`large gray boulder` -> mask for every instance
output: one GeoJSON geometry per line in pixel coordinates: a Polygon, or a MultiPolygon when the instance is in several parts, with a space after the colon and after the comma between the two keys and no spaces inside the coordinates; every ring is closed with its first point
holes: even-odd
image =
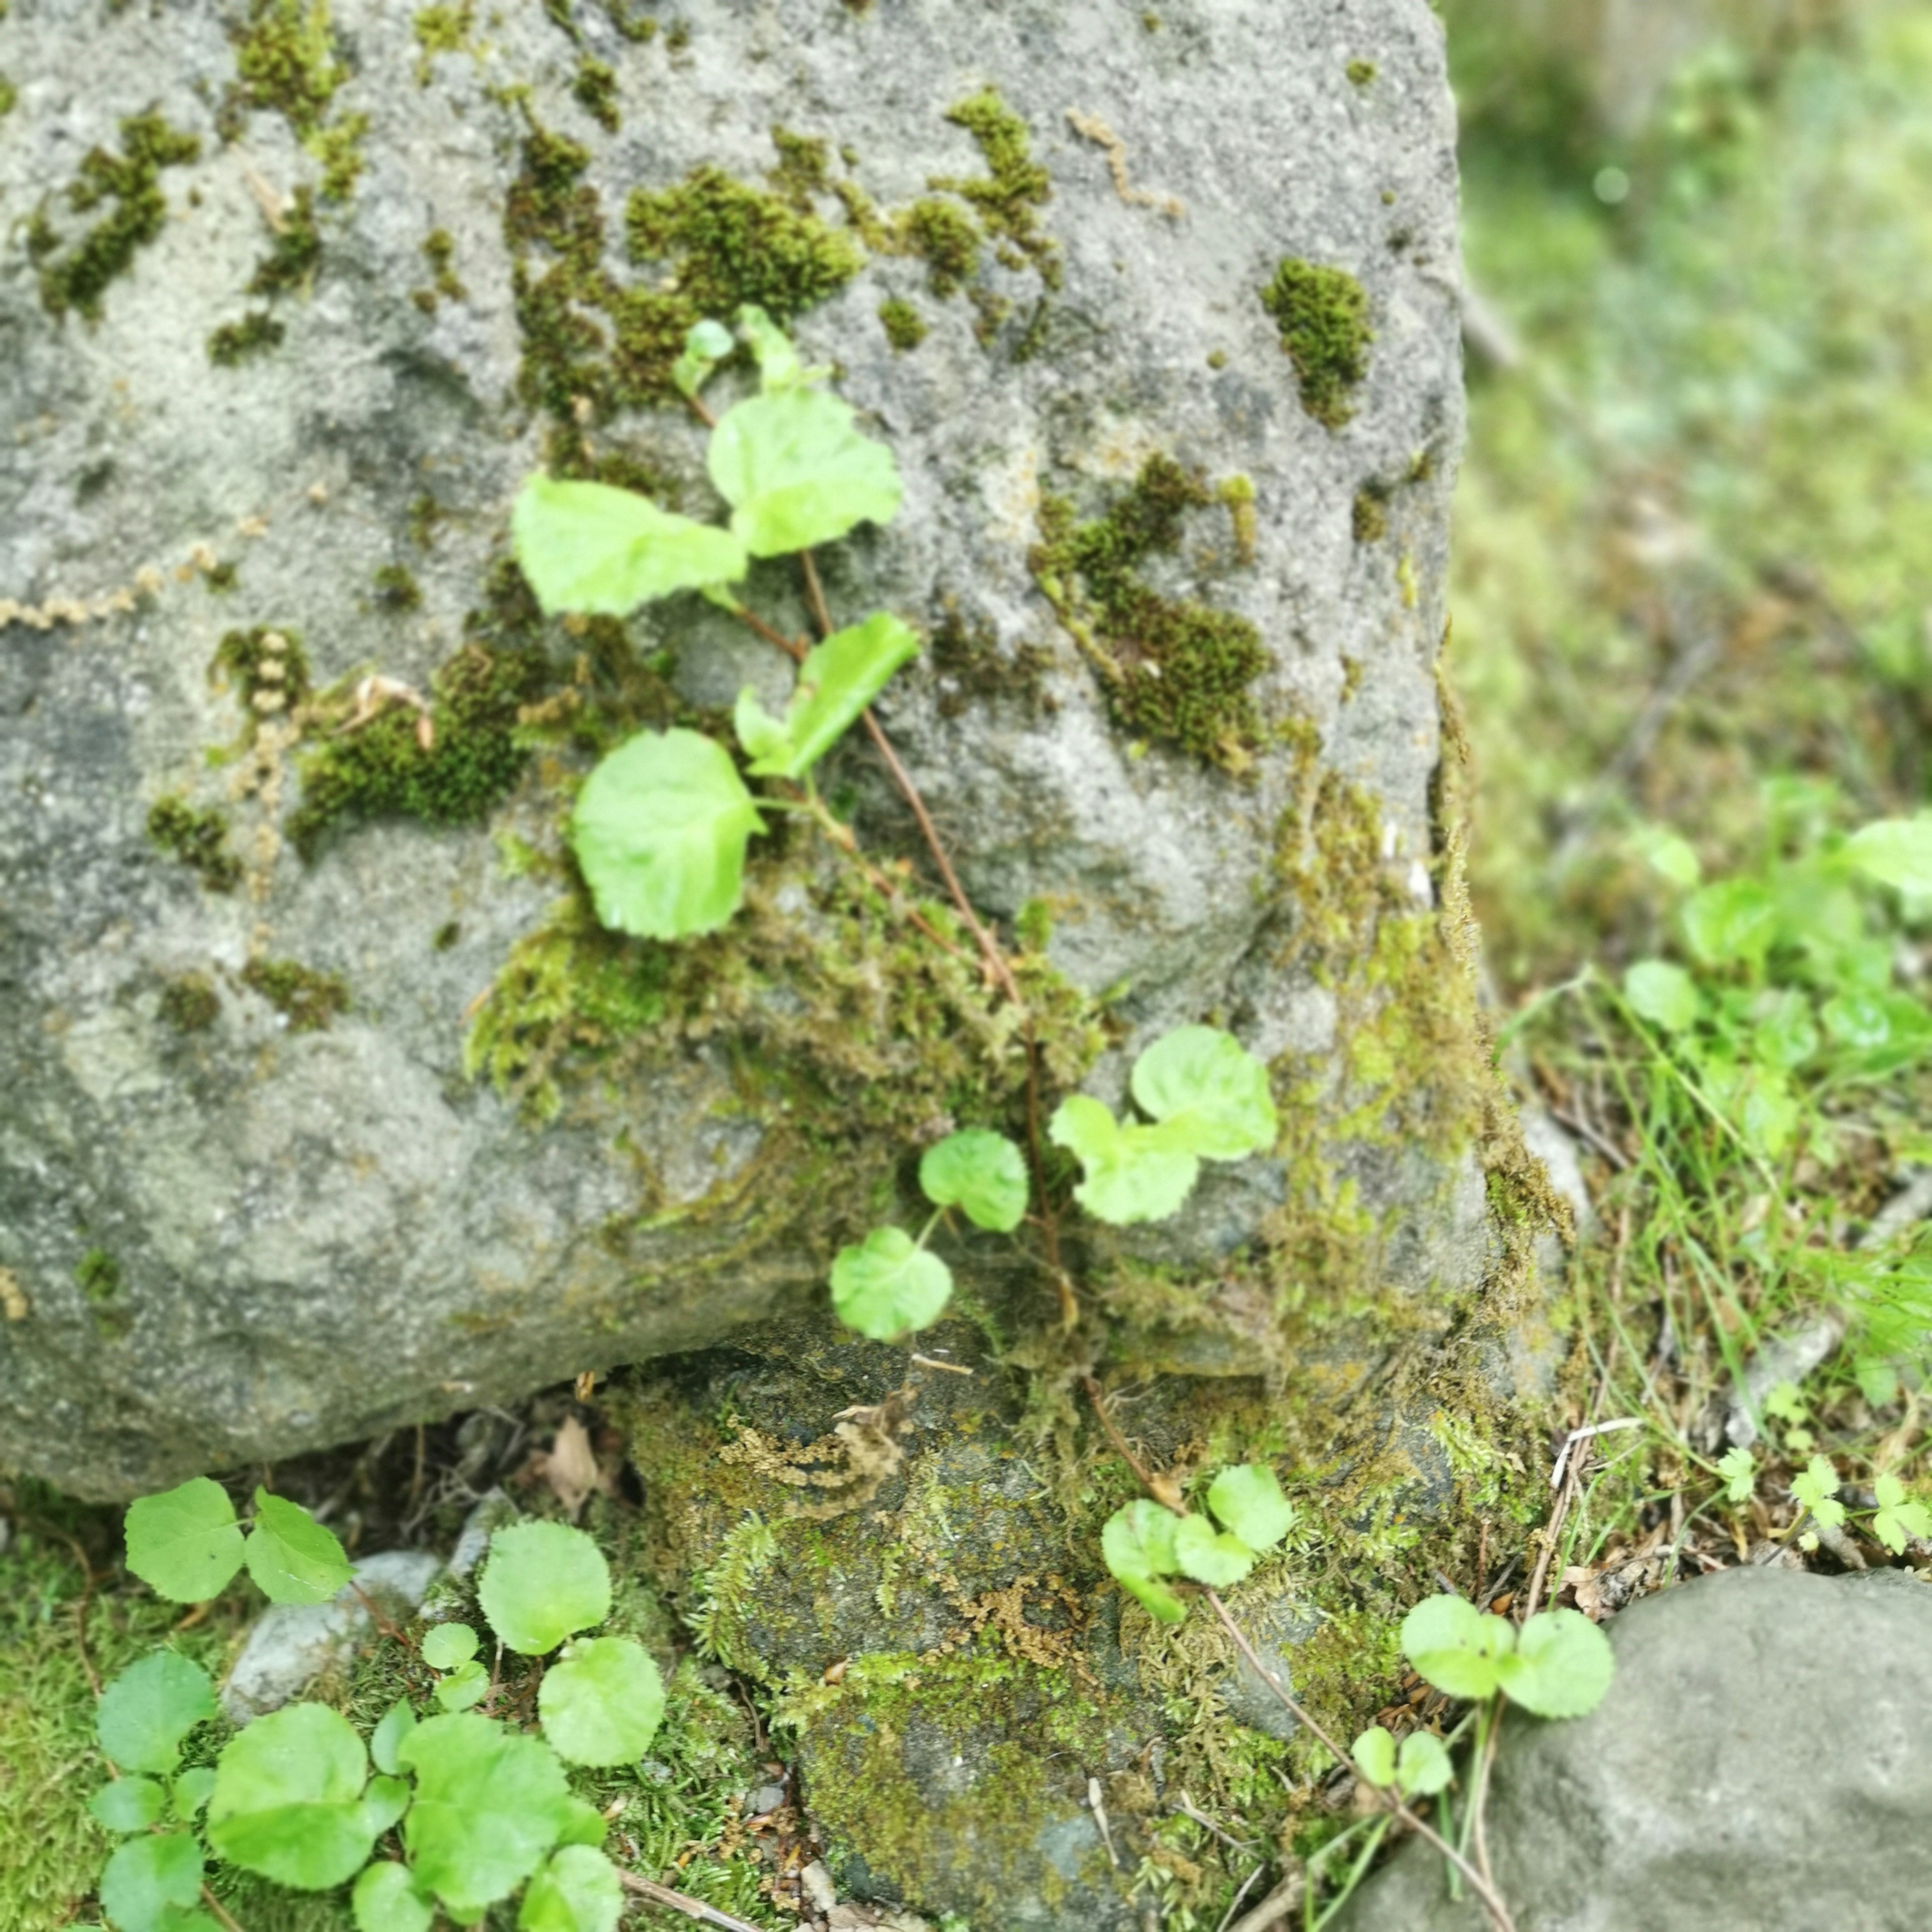
{"type": "MultiPolygon", "coordinates": [[[[1617,1670],[1605,1702],[1587,1719],[1556,1724],[1510,1715],[1496,1762],[1486,1831],[1495,1876],[1519,1932],[1907,1932],[1924,1924],[1932,1866],[1932,1586],[1897,1570],[1832,1578],[1790,1570],[1742,1568],[1697,1580],[1638,1604],[1609,1625],[1617,1670]]],[[[1448,1900],[1440,1856],[1415,1841],[1359,1892],[1336,1922],[1352,1931],[1399,1927],[1405,1932],[1485,1932],[1488,1918],[1471,1900],[1448,1900]]]]}
{"type": "MultiPolygon", "coordinates": [[[[646,6],[409,10],[356,1],[157,10],[21,0],[0,24],[0,65],[18,93],[0,132],[0,1461],[104,1497],[498,1398],[582,1370],[692,1348],[820,1294],[827,1254],[890,1196],[905,1152],[950,1118],[1010,1118],[1022,1062],[1000,1001],[801,836],[758,848],[748,913],[724,935],[674,951],[599,933],[562,854],[568,790],[602,746],[786,678],[775,654],[694,599],[574,630],[541,622],[503,565],[507,504],[536,463],[635,482],[711,514],[695,426],[664,400],[667,356],[691,315],[754,297],[788,318],[898,456],[906,509],[825,560],[840,611],[892,608],[930,638],[883,710],[981,909],[1012,938],[1024,907],[1049,1072],[1117,1100],[1132,1048],[1174,1022],[1218,1015],[1274,1063],[1291,1125],[1278,1156],[1234,1170],[1158,1239],[1097,1250],[1088,1314],[1130,1365],[1278,1375],[1316,1310],[1349,1310],[1332,1390],[1354,1390],[1384,1332],[1438,1335],[1471,1290],[1522,1297],[1487,1203],[1532,1202],[1537,1185],[1499,1115],[1472,1017],[1436,679],[1448,503],[1460,439],[1453,131],[1438,25],[1422,0],[1224,5],[720,4],[660,20],[646,6]],[[1131,566],[1110,588],[1070,567],[1083,530],[1131,566]]],[[[908,814],[862,746],[828,774],[872,852],[926,864],[908,814]]],[[[773,566],[752,588],[777,622],[804,625],[794,582],[773,566]]]]}

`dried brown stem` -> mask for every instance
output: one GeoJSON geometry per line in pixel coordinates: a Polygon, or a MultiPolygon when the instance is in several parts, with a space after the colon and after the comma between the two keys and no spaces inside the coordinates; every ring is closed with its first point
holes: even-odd
{"type": "Polygon", "coordinates": [[[201,1898],[203,1903],[226,1932],[242,1932],[242,1928],[215,1897],[208,1886],[204,1883],[201,1888],[201,1898]]]}
{"type": "Polygon", "coordinates": [[[623,1888],[644,1899],[728,1932],[758,1932],[758,1928],[708,1904],[633,1873],[620,1869],[618,1876],[623,1888]]]}

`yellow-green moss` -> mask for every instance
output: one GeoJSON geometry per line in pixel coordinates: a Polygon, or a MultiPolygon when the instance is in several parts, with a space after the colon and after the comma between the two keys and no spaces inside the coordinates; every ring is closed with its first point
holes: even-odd
{"type": "Polygon", "coordinates": [[[910,303],[895,297],[881,303],[877,313],[890,344],[896,351],[904,353],[917,347],[928,334],[928,326],[910,303]]]}
{"type": "Polygon", "coordinates": [[[118,1259],[106,1250],[97,1246],[86,1250],[74,1269],[74,1278],[85,1299],[97,1305],[109,1303],[118,1296],[123,1285],[122,1271],[118,1259]]]}
{"type": "Polygon", "coordinates": [[[146,817],[148,838],[161,851],[194,870],[208,890],[222,893],[231,892],[241,881],[243,869],[241,860],[229,846],[227,816],[218,807],[194,808],[180,794],[170,794],[156,801],[146,817]]]}
{"type": "Polygon", "coordinates": [[[1032,157],[1030,131],[1024,121],[1006,106],[996,90],[989,88],[949,109],[945,118],[967,130],[980,148],[989,172],[983,178],[934,177],[928,185],[957,194],[975,207],[988,235],[1006,243],[1001,258],[1016,268],[1030,262],[1048,289],[1060,287],[1062,272],[1058,246],[1039,230],[1036,210],[1051,200],[1052,189],[1047,172],[1032,157]]]}
{"type": "Polygon", "coordinates": [[[286,1018],[290,1032],[299,1034],[328,1030],[334,1018],[349,1010],[350,1001],[346,984],[339,975],[309,968],[295,961],[264,959],[250,961],[239,975],[242,983],[259,994],[286,1018]]]}
{"type": "Polygon", "coordinates": [[[1352,531],[1354,541],[1360,544],[1379,541],[1387,532],[1388,524],[1386,491],[1372,484],[1358,490],[1354,500],[1352,511],[1352,531]]]}
{"type": "Polygon", "coordinates": [[[212,979],[204,973],[190,972],[168,978],[162,987],[158,1008],[160,1019],[175,1030],[184,1034],[203,1031],[212,1027],[220,1012],[220,1001],[212,979]]]}
{"type": "Polygon", "coordinates": [[[12,112],[17,103],[18,91],[16,84],[6,74],[0,74],[0,118],[4,118],[12,112]]]}
{"type": "Polygon", "coordinates": [[[466,46],[473,23],[473,0],[460,0],[458,4],[434,4],[419,8],[412,16],[412,32],[422,54],[417,68],[418,82],[427,86],[431,75],[430,59],[436,53],[458,53],[466,46]]]}
{"type": "Polygon", "coordinates": [[[321,194],[324,200],[346,200],[362,170],[368,117],[360,112],[329,118],[335,94],[350,76],[331,21],[328,0],[249,0],[248,11],[227,28],[236,51],[237,79],[226,89],[216,122],[224,140],[239,138],[249,110],[279,112],[303,146],[322,166],[321,194]]]}
{"type": "Polygon", "coordinates": [[[1246,768],[1259,735],[1260,721],[1248,688],[1269,662],[1256,627],[1240,614],[1160,595],[1138,573],[1149,556],[1178,550],[1184,513],[1216,501],[1203,479],[1164,454],[1149,458],[1132,486],[1102,517],[1081,523],[1068,500],[1043,494],[1040,514],[1042,540],[1030,554],[1030,568],[1064,626],[1100,674],[1116,714],[1130,730],[1162,740],[1231,771],[1246,768]]]}
{"type": "Polygon", "coordinates": [[[430,286],[412,290],[411,300],[426,313],[434,314],[441,299],[463,300],[469,295],[466,287],[454,272],[454,242],[447,230],[438,228],[431,231],[422,244],[422,251],[430,268],[433,280],[430,286]]]}
{"type": "Polygon", "coordinates": [[[274,232],[268,253],[258,262],[245,290],[250,295],[275,296],[308,286],[322,253],[322,243],[315,216],[314,192],[306,184],[296,188],[290,206],[283,211],[280,227],[274,232]]]}
{"type": "Polygon", "coordinates": [[[217,688],[232,688],[244,712],[240,741],[244,746],[253,741],[265,716],[286,715],[298,708],[312,694],[309,664],[299,631],[258,626],[225,633],[208,667],[210,681],[217,688]]]}
{"type": "Polygon", "coordinates": [[[1368,347],[1373,338],[1366,296],[1358,280],[1343,269],[1285,258],[1259,298],[1277,326],[1283,350],[1294,362],[1303,409],[1330,430],[1340,430],[1354,414],[1350,394],[1366,375],[1368,347]]]}
{"type": "Polygon", "coordinates": [[[393,613],[403,614],[419,608],[422,602],[422,592],[412,574],[404,565],[392,563],[379,567],[374,574],[373,582],[377,602],[382,608],[393,613]]]}
{"type": "Polygon", "coordinates": [[[40,297],[48,314],[58,317],[71,308],[90,320],[100,318],[105,290],[131,262],[138,250],[159,236],[166,221],[166,204],[158,182],[162,168],[187,164],[200,158],[199,138],[170,128],[159,112],[151,112],[125,118],[118,123],[122,153],[115,155],[97,146],[82,158],[77,178],[66,191],[69,206],[80,213],[112,202],[111,212],[86,232],[62,258],[52,260],[59,239],[44,214],[38,215],[28,238],[28,252],[38,265],[40,297]]]}
{"type": "Polygon", "coordinates": [[[208,338],[207,351],[210,362],[218,367],[232,368],[249,358],[271,351],[281,343],[286,333],[283,325],[266,310],[250,311],[241,321],[219,326],[208,338]]]}
{"type": "Polygon", "coordinates": [[[1365,58],[1354,58],[1348,62],[1346,69],[1346,76],[1351,84],[1359,88],[1368,87],[1376,78],[1378,70],[1376,63],[1365,58]]]}
{"type": "Polygon", "coordinates": [[[616,71],[609,64],[587,56],[580,60],[571,87],[572,97],[608,133],[616,133],[620,126],[616,71]]]}
{"type": "Polygon", "coordinates": [[[812,213],[813,196],[831,191],[830,142],[824,137],[807,136],[776,124],[770,129],[770,136],[780,158],[778,165],[766,172],[768,182],[800,214],[812,213]]]}
{"type": "Polygon", "coordinates": [[[899,218],[898,231],[906,250],[922,257],[928,265],[930,286],[934,294],[946,297],[956,292],[977,270],[980,231],[968,214],[955,202],[926,196],[914,202],[899,218]]]}

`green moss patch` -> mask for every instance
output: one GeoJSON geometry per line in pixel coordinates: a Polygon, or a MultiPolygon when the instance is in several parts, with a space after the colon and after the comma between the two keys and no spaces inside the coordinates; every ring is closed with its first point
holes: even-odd
{"type": "Polygon", "coordinates": [[[308,287],[322,254],[322,243],[316,218],[314,190],[305,184],[296,188],[290,205],[282,213],[280,226],[274,230],[268,253],[258,262],[245,290],[250,295],[276,296],[308,287]]]}
{"type": "Polygon", "coordinates": [[[882,303],[877,313],[892,348],[902,354],[917,347],[928,334],[928,326],[912,304],[902,299],[891,298],[882,303]]]}
{"type": "Polygon", "coordinates": [[[170,794],[155,801],[146,820],[148,836],[158,849],[194,870],[208,891],[230,893],[241,881],[243,869],[241,860],[229,846],[227,815],[215,806],[193,808],[181,794],[170,794]]]}
{"type": "Polygon", "coordinates": [[[212,979],[206,973],[192,972],[168,978],[162,987],[158,1010],[162,1022],[181,1034],[204,1032],[212,1027],[220,1014],[220,1001],[212,979]]]}
{"type": "Polygon", "coordinates": [[[290,1032],[299,1034],[328,1030],[334,1018],[348,1011],[350,1001],[346,985],[339,975],[320,971],[289,960],[256,959],[245,966],[239,976],[243,984],[259,994],[286,1018],[290,1032]]]}
{"type": "Polygon", "coordinates": [[[1004,243],[1001,259],[1015,268],[1031,264],[1049,290],[1060,287],[1063,273],[1057,244],[1040,230],[1036,211],[1051,199],[1052,188],[1046,170],[1032,156],[1030,131],[1024,119],[1007,106],[997,91],[989,88],[950,108],[945,118],[965,129],[978,146],[989,172],[985,178],[935,177],[928,184],[959,195],[976,210],[989,235],[1004,243]]]}
{"type": "Polygon", "coordinates": [[[1166,455],[1149,458],[1130,490],[1102,516],[1082,523],[1067,499],[1044,495],[1040,511],[1041,539],[1028,560],[1035,578],[1065,627],[1100,674],[1117,716],[1130,730],[1167,742],[1232,772],[1245,769],[1260,736],[1261,722],[1248,688],[1270,662],[1255,625],[1238,614],[1161,595],[1146,582],[1140,570],[1150,556],[1179,550],[1185,513],[1217,500],[1203,479],[1166,455]]]}
{"type": "Polygon", "coordinates": [[[210,362],[218,367],[230,368],[273,350],[284,339],[285,327],[266,311],[251,311],[240,321],[218,326],[208,338],[207,350],[210,362]]]}
{"type": "Polygon", "coordinates": [[[279,112],[322,170],[321,193],[325,200],[346,200],[361,172],[368,117],[358,112],[331,116],[336,94],[351,76],[326,0],[250,0],[246,13],[228,27],[236,52],[236,78],[226,90],[216,120],[224,140],[239,138],[248,110],[279,112]]]}
{"type": "Polygon", "coordinates": [[[1353,416],[1351,394],[1366,375],[1369,344],[1373,339],[1366,293],[1355,278],[1340,268],[1287,258],[1281,262],[1271,281],[1261,291],[1260,301],[1278,326],[1282,349],[1294,362],[1304,410],[1332,431],[1343,427],[1353,416]]]}
{"type": "Polygon", "coordinates": [[[616,133],[620,125],[616,71],[609,64],[586,56],[579,63],[570,88],[573,98],[607,132],[616,133]]]}

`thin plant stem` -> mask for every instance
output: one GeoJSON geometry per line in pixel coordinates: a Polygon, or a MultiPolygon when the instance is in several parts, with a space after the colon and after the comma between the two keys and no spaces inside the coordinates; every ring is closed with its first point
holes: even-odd
{"type": "Polygon", "coordinates": [[[640,1875],[620,1868],[617,1875],[623,1888],[652,1903],[721,1929],[721,1932],[758,1932],[758,1929],[725,1912],[640,1875]]]}
{"type": "Polygon", "coordinates": [[[226,1932],[242,1932],[242,1928],[219,1901],[205,1882],[201,1888],[201,1898],[204,1904],[226,1932]]]}

